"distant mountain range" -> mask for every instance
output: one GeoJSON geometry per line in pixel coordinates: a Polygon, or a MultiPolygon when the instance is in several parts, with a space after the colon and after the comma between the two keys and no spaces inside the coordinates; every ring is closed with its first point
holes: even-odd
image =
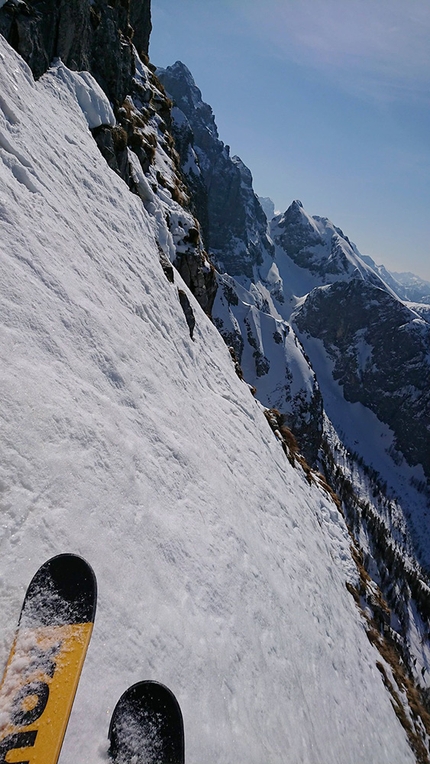
{"type": "Polygon", "coordinates": [[[360,257],[371,266],[402,300],[430,305],[430,282],[422,279],[418,276],[409,272],[391,272],[386,269],[384,265],[377,265],[370,256],[364,255],[360,257]]]}

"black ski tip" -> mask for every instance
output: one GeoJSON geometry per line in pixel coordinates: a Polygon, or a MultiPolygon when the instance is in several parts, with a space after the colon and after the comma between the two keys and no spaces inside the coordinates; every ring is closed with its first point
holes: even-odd
{"type": "Polygon", "coordinates": [[[95,616],[97,593],[97,587],[95,575],[90,565],[81,557],[74,554],[60,554],[50,559],[41,566],[32,579],[27,590],[19,622],[26,627],[30,627],[71,624],[93,622],[95,616]]]}
{"type": "Polygon", "coordinates": [[[137,683],[128,688],[119,700],[112,715],[108,736],[110,742],[109,755],[114,764],[128,764],[135,756],[138,761],[143,760],[149,764],[184,764],[185,758],[184,728],[182,714],[178,701],[169,688],[157,681],[146,680],[137,683]]]}

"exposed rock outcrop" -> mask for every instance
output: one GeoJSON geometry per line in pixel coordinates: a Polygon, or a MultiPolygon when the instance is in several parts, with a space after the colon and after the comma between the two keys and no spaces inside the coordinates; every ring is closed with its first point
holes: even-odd
{"type": "Polygon", "coordinates": [[[386,291],[360,279],[354,279],[348,282],[338,282],[325,288],[313,290],[297,313],[295,320],[300,330],[322,340],[329,355],[334,361],[333,377],[342,384],[345,398],[352,402],[360,402],[373,411],[381,421],[389,425],[395,434],[398,448],[412,465],[421,463],[426,474],[430,479],[430,325],[386,291]]]}
{"type": "Polygon", "coordinates": [[[148,43],[151,29],[150,0],[8,0],[0,10],[0,31],[29,64],[36,79],[45,73],[54,57],[60,57],[68,69],[89,71],[99,83],[114,106],[117,125],[101,125],[93,130],[93,136],[110,167],[122,177],[132,192],[138,194],[155,217],[157,234],[165,268],[167,259],[173,262],[205,311],[210,314],[217,287],[214,271],[204,252],[198,223],[189,211],[189,196],[180,176],[179,159],[171,134],[171,103],[147,62],[148,43]]]}
{"type": "Polygon", "coordinates": [[[0,32],[30,66],[36,79],[42,75],[55,57],[60,57],[67,67],[73,70],[86,70],[91,72],[115,105],[120,105],[130,91],[135,69],[133,51],[133,42],[141,54],[147,55],[151,28],[150,9],[150,0],[8,0],[0,10],[0,32]]]}
{"type": "Polygon", "coordinates": [[[238,157],[231,157],[229,148],[220,140],[211,107],[202,100],[202,95],[186,66],[179,61],[172,66],[157,70],[157,75],[175,104],[172,114],[172,131],[180,154],[182,172],[191,193],[195,213],[201,224],[205,246],[213,262],[220,271],[226,271],[231,275],[251,280],[254,276],[254,267],[262,264],[264,259],[273,258],[273,246],[267,234],[267,219],[253,190],[251,172],[238,157]]]}

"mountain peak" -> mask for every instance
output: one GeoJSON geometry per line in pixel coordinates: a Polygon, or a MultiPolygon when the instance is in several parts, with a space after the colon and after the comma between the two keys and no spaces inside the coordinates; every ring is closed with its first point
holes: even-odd
{"type": "Polygon", "coordinates": [[[230,149],[219,138],[214,115],[210,106],[203,101],[201,93],[187,67],[178,60],[173,66],[156,70],[157,75],[176,107],[184,114],[192,132],[192,142],[186,145],[182,127],[176,128],[177,145],[181,147],[180,153],[185,176],[194,189],[194,204],[203,232],[204,243],[213,262],[221,271],[228,271],[230,275],[252,278],[254,266],[263,262],[264,258],[271,257],[273,246],[267,235],[267,220],[253,190],[251,172],[237,155],[230,158],[230,149]],[[194,172],[191,176],[188,169],[198,165],[201,180],[197,189],[194,172]]]}
{"type": "Polygon", "coordinates": [[[181,61],[177,60],[175,63],[167,67],[169,71],[176,75],[186,79],[195,86],[195,81],[193,76],[191,72],[187,66],[181,61]]]}
{"type": "Polygon", "coordinates": [[[200,129],[205,134],[208,130],[216,141],[218,139],[218,133],[212,108],[208,104],[203,101],[202,94],[200,90],[197,86],[191,73],[187,66],[180,61],[176,61],[173,65],[163,68],[160,67],[156,69],[157,76],[176,105],[186,116],[195,131],[200,129]]]}

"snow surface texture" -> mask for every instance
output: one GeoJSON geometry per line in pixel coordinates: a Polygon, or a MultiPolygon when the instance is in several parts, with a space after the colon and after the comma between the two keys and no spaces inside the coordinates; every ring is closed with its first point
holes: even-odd
{"type": "Polygon", "coordinates": [[[355,577],[344,523],[330,500],[290,465],[247,386],[237,378],[222,339],[189,294],[198,321],[192,342],[177,296],[177,286],[168,283],[160,266],[150,218],[142,203],[108,167],[89,133],[80,95],[55,68],[35,84],[25,63],[0,39],[0,59],[1,387],[0,408],[1,604],[1,657],[5,663],[25,588],[38,566],[49,556],[69,550],[84,555],[98,577],[99,599],[95,629],[60,760],[62,764],[106,762],[108,722],[114,705],[126,687],[142,678],[157,679],[171,687],[181,704],[185,722],[188,764],[218,762],[252,764],[334,764],[404,764],[415,761],[375,664],[378,657],[365,634],[361,618],[344,584],[355,577]]]}
{"type": "Polygon", "coordinates": [[[114,126],[116,122],[113,111],[102,90],[91,74],[87,72],[73,72],[66,67],[58,58],[52,68],[52,72],[55,76],[57,80],[61,80],[67,88],[75,97],[86,119],[89,128],[93,129],[103,124],[114,126]]]}

